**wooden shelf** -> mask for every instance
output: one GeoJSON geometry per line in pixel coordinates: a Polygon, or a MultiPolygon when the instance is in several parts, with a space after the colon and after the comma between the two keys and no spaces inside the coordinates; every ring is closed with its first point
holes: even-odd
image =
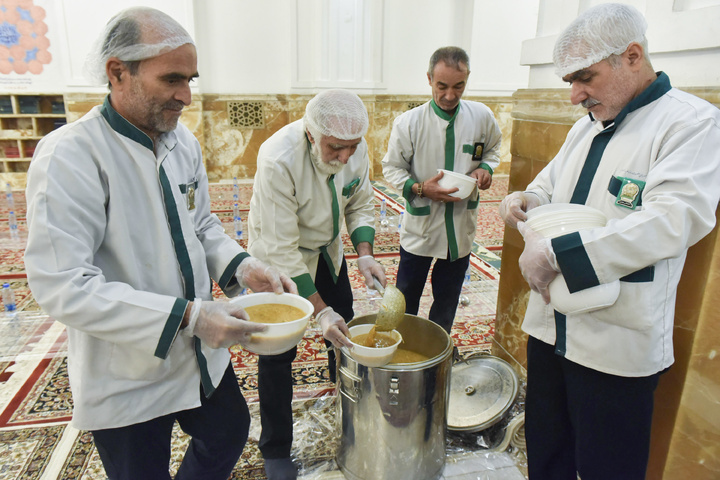
{"type": "Polygon", "coordinates": [[[67,123],[64,98],[62,94],[5,94],[0,96],[0,173],[21,173],[26,172],[38,141],[52,131],[67,123]]]}

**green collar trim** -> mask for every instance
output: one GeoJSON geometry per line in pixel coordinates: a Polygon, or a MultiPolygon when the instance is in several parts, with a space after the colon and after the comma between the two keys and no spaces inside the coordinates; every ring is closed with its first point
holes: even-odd
{"type": "Polygon", "coordinates": [[[113,108],[110,102],[110,95],[106,96],[100,111],[113,130],[154,152],[154,144],[150,137],[128,121],[113,108]]]}
{"type": "Polygon", "coordinates": [[[661,97],[670,90],[672,89],[669,78],[663,71],[657,73],[657,79],[635,98],[626,105],[617,116],[614,121],[615,129],[628,114],[653,102],[661,97]]]}
{"type": "Polygon", "coordinates": [[[436,115],[445,120],[452,123],[456,117],[460,109],[460,101],[457,106],[452,116],[438,106],[434,101],[434,98],[429,102],[432,108],[436,115]]]}

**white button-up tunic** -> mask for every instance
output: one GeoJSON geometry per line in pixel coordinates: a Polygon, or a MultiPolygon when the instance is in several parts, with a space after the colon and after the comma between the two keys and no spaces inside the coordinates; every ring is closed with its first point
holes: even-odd
{"type": "Polygon", "coordinates": [[[552,246],[570,291],[576,291],[620,279],[620,296],[613,306],[583,314],[562,316],[542,301],[539,294],[532,291],[522,329],[537,339],[556,346],[556,352],[577,363],[602,372],[623,376],[648,376],[669,367],[674,361],[672,338],[676,293],[688,248],[709,233],[715,224],[715,215],[720,195],[720,110],[703,100],[671,87],[667,76],[661,72],[656,81],[629,104],[607,128],[590,116],[580,119],[572,128],[560,151],[527,188],[547,203],[584,203],[602,211],[610,220],[605,227],[586,230],[553,239],[552,246]],[[620,198],[623,185],[632,181],[640,190],[637,206],[620,198]],[[582,175],[583,166],[597,164],[582,175]]]}
{"type": "Polygon", "coordinates": [[[343,244],[340,232],[341,225],[344,220],[354,247],[363,242],[374,243],[374,194],[369,178],[369,162],[367,144],[364,138],[339,174],[328,176],[318,171],[312,161],[309,145],[301,119],[284,127],[263,143],[259,150],[248,224],[248,251],[253,255],[286,271],[297,284],[300,295],[308,297],[316,292],[314,281],[319,255],[324,254],[335,275],[339,273],[343,256],[343,244]]]}
{"type": "Polygon", "coordinates": [[[498,166],[501,141],[501,131],[490,109],[482,103],[461,100],[453,116],[443,111],[432,101],[404,113],[395,119],[388,146],[388,150],[382,162],[384,178],[401,191],[406,201],[406,213],[400,236],[400,242],[403,249],[415,255],[445,259],[450,251],[451,261],[465,256],[470,253],[475,235],[477,221],[478,193],[476,189],[468,198],[458,202],[444,204],[425,198],[418,198],[412,191],[412,184],[426,180],[436,175],[439,168],[464,174],[468,174],[481,166],[491,173],[498,166]]]}
{"type": "Polygon", "coordinates": [[[231,295],[241,290],[233,273],[247,253],[225,233],[217,217],[211,214],[207,179],[198,142],[183,124],[158,139],[155,154],[151,139],[120,116],[106,99],[105,104],[94,108],[81,119],[50,133],[39,143],[28,173],[28,241],[25,259],[29,285],[41,308],[67,326],[69,347],[68,368],[74,403],[73,425],[88,430],[125,426],[200,405],[200,383],[207,395],[221,379],[230,359],[228,349],[208,349],[197,340],[177,335],[188,300],[198,297],[211,301],[211,277],[231,295]]]}

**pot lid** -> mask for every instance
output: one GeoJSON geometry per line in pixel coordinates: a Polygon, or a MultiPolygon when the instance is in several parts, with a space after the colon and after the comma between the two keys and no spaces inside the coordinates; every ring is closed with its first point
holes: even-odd
{"type": "Polygon", "coordinates": [[[511,406],[517,396],[519,385],[517,374],[507,362],[497,357],[486,355],[481,356],[458,362],[452,368],[447,422],[449,430],[474,432],[485,429],[498,422],[511,406]]]}

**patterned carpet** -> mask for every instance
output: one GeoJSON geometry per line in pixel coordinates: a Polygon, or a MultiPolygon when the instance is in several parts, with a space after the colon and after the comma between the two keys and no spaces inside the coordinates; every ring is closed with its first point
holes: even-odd
{"type": "MultiPolygon", "coordinates": [[[[25,275],[23,256],[26,234],[24,192],[14,192],[15,208],[19,218],[20,240],[10,240],[7,225],[8,204],[0,202],[0,279],[11,284],[16,293],[19,316],[11,321],[5,318],[0,323],[0,479],[97,479],[106,477],[89,433],[77,430],[68,425],[72,412],[72,398],[67,377],[67,341],[64,327],[42,312],[30,292],[25,275]]],[[[328,380],[327,355],[319,326],[311,321],[293,366],[294,386],[295,434],[293,455],[306,479],[332,466],[337,439],[334,385],[328,380]]],[[[503,229],[496,208],[507,191],[507,177],[497,177],[491,189],[482,194],[477,233],[471,261],[471,280],[462,288],[470,303],[459,307],[451,336],[461,355],[467,356],[480,351],[487,351],[493,335],[503,229]]],[[[253,417],[249,441],[231,479],[264,479],[263,462],[258,450],[259,420],[257,400],[257,356],[239,348],[231,349],[234,370],[253,417]]],[[[397,218],[405,202],[390,186],[375,182],[378,223],[375,250],[378,260],[384,265],[389,282],[395,284],[398,260],[397,218]],[[379,210],[382,199],[386,201],[389,223],[387,229],[379,226],[379,210]]],[[[346,233],[343,233],[354,295],[356,316],[377,312],[380,297],[367,290],[355,267],[356,257],[346,233]]],[[[212,209],[222,221],[228,233],[232,233],[233,185],[224,183],[211,186],[212,209]]],[[[176,472],[188,441],[187,436],[175,426],[170,472],[176,472]]],[[[244,182],[239,185],[238,198],[243,218],[245,222],[253,184],[244,182]]],[[[429,283],[422,298],[419,316],[426,316],[431,303],[429,283]]],[[[227,301],[217,287],[214,291],[218,301],[227,301]]]]}

